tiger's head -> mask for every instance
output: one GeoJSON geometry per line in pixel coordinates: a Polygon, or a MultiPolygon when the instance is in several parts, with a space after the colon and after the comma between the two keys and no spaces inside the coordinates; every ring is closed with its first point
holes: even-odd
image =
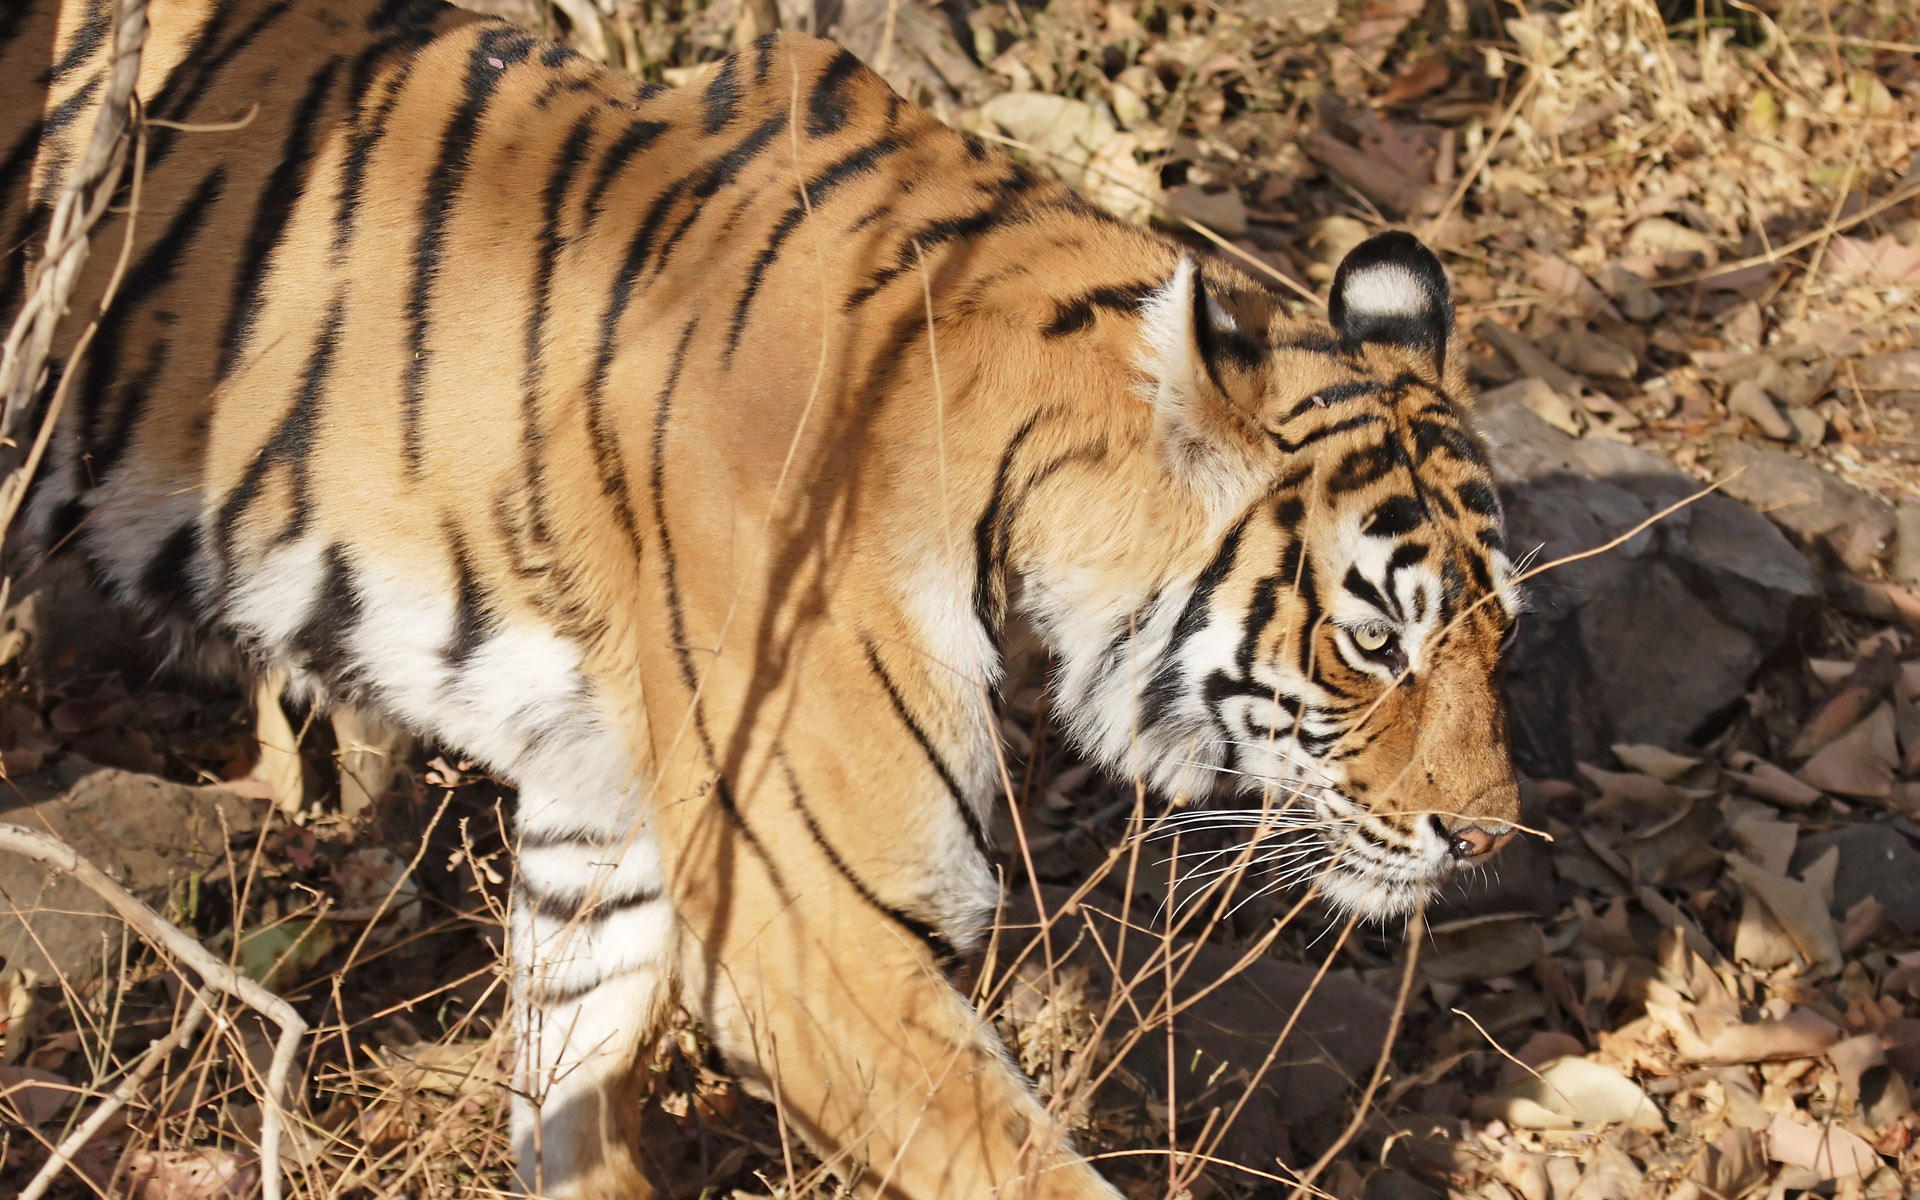
{"type": "Polygon", "coordinates": [[[1520,814],[1497,671],[1503,641],[1519,607],[1486,454],[1470,425],[1470,403],[1445,275],[1437,259],[1412,236],[1390,232],[1359,245],[1337,269],[1325,325],[1290,317],[1253,289],[1211,288],[1190,258],[1143,303],[1137,366],[1166,492],[1198,514],[1155,589],[1111,627],[1069,637],[1057,681],[1070,725],[1107,763],[1172,795],[1214,800],[1173,820],[1245,831],[1254,863],[1278,864],[1344,909],[1379,918],[1420,906],[1460,866],[1481,861],[1508,839],[1520,814]]]}

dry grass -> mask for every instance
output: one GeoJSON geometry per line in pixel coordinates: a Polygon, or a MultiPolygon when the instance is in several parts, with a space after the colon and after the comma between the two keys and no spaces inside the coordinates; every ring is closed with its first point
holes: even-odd
{"type": "MultiPolygon", "coordinates": [[[[1306,891],[1276,891],[1231,830],[1152,838],[1155,802],[1074,762],[1050,728],[1038,671],[1016,681],[998,704],[1009,753],[998,841],[1014,900],[970,986],[1053,1107],[1131,1196],[1547,1197],[1899,1196],[1919,1183],[1906,1088],[1920,1051],[1920,958],[1872,915],[1792,908],[1806,882],[1757,849],[1900,806],[1906,776],[1884,803],[1821,799],[1757,810],[1749,760],[1785,761],[1818,689],[1788,688],[1697,756],[1529,791],[1547,829],[1548,916],[1499,905],[1403,932],[1335,922],[1306,891]],[[1309,1002],[1362,989],[1403,1034],[1383,1049],[1309,1002]],[[1196,896],[1177,889],[1182,868],[1222,868],[1196,896]],[[1874,1157],[1864,1173],[1837,1169],[1859,1142],[1874,1157]],[[1650,1107],[1618,1110],[1619,1080],[1650,1107]]],[[[1647,446],[1706,478],[1718,467],[1708,437],[1755,435],[1729,407],[1725,357],[1803,341],[1831,349],[1832,379],[1791,412],[1804,455],[1890,499],[1918,500],[1914,395],[1861,376],[1920,333],[1920,217],[1910,156],[1920,149],[1919,24],[1897,6],[1574,4],[1152,4],[1059,0],[1045,8],[981,7],[960,16],[976,63],[963,72],[928,49],[926,13],[911,4],[849,6],[840,31],[946,118],[1023,148],[1120,212],[1200,233],[1303,294],[1323,293],[1333,262],[1367,231],[1412,226],[1450,258],[1482,384],[1560,370],[1568,425],[1647,446]]],[[[475,1196],[504,1190],[506,794],[491,781],[437,759],[416,762],[368,826],[320,815],[236,834],[225,860],[182,880],[163,912],[305,1018],[286,1153],[288,1192],[305,1197],[475,1196]]],[[[272,1029],[166,952],[123,936],[98,980],[0,978],[9,1123],[0,1126],[0,1190],[20,1188],[116,1088],[125,1097],[55,1183],[52,1195],[239,1196],[256,1190],[272,1029]]],[[[30,671],[16,658],[0,721],[0,756],[19,785],[55,779],[60,757],[153,766],[190,781],[244,776],[244,730],[231,703],[143,690],[78,730],[59,711],[100,699],[100,678],[30,671]]],[[[689,1027],[664,1043],[649,1104],[658,1169],[676,1195],[827,1196],[837,1187],[765,1106],[744,1096],[689,1027]]],[[[669,79],[725,51],[739,19],[733,8],[653,4],[601,10],[588,50],[669,79]]],[[[1816,658],[1871,658],[1874,637],[1912,654],[1908,629],[1830,612],[1809,651],[1816,658]]],[[[330,772],[325,734],[308,730],[309,773],[330,772]]],[[[1916,712],[1905,685],[1880,685],[1901,723],[1916,712]]],[[[574,14],[522,13],[566,33],[588,10],[574,14]]]]}

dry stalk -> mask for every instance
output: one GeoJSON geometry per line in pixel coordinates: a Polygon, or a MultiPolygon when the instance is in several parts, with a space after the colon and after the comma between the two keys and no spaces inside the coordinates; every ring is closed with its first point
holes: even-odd
{"type": "Polygon", "coordinates": [[[24,496],[31,474],[21,426],[47,376],[47,360],[58,323],[65,316],[90,250],[90,232],[105,213],[124,168],[131,136],[137,79],[147,31],[146,0],[115,0],[114,56],[105,93],[86,152],[63,187],[51,217],[45,256],[36,267],[27,297],[0,351],[0,442],[0,531],[6,528],[24,496]]]}
{"type": "Polygon", "coordinates": [[[186,1014],[165,1037],[154,1040],[133,1068],[107,1098],[62,1140],[19,1196],[19,1200],[38,1200],[69,1165],[80,1150],[106,1123],[110,1118],[136,1096],[148,1077],[172,1054],[190,1041],[208,1011],[203,994],[196,994],[186,1014]]]}
{"type": "MultiPolygon", "coordinates": [[[[232,997],[278,1026],[280,1031],[265,1082],[260,1149],[265,1200],[281,1200],[280,1144],[289,1109],[289,1081],[299,1043],[308,1030],[307,1023],[286,1001],[212,955],[204,946],[173,924],[164,919],[65,842],[48,834],[12,824],[0,824],[0,848],[67,874],[100,897],[138,933],[192,968],[210,989],[232,997]]],[[[196,997],[196,1005],[205,1003],[203,993],[196,997]]]]}

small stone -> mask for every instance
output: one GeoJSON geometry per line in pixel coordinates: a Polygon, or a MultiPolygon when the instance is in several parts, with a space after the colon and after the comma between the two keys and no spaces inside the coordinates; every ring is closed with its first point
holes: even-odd
{"type": "Polygon", "coordinates": [[[1247,208],[1237,189],[1230,187],[1220,192],[1210,192],[1196,185],[1188,184],[1168,190],[1165,199],[1166,208],[1174,218],[1191,220],[1229,238],[1246,233],[1248,222],[1247,208]]]}
{"type": "Polygon", "coordinates": [[[1116,81],[1110,85],[1110,101],[1117,120],[1122,129],[1133,129],[1150,121],[1151,113],[1147,100],[1137,91],[1121,82],[1116,81]]]}
{"type": "Polygon", "coordinates": [[[1567,399],[1541,379],[1529,376],[1484,393],[1479,403],[1480,411],[1490,414],[1509,404],[1519,404],[1559,430],[1572,436],[1581,436],[1585,428],[1584,417],[1567,399]]]}
{"type": "Polygon", "coordinates": [[[1894,518],[1895,529],[1892,566],[1894,575],[1902,582],[1911,586],[1920,584],[1920,506],[1901,504],[1896,507],[1894,518]]]}
{"type": "Polygon", "coordinates": [[[1850,485],[1824,469],[1793,454],[1736,442],[1725,445],[1720,454],[1722,465],[1731,472],[1721,488],[1726,494],[1753,506],[1801,542],[1828,552],[1849,570],[1870,574],[1894,534],[1894,509],[1884,501],[1850,485]]]}
{"type": "Polygon", "coordinates": [[[1632,351],[1598,334],[1578,329],[1570,330],[1559,340],[1554,356],[1560,365],[1580,374],[1592,377],[1631,380],[1638,371],[1638,362],[1632,351]]]}
{"type": "Polygon", "coordinates": [[[1792,441],[1795,431],[1794,426],[1783,417],[1764,388],[1756,381],[1746,380],[1734,385],[1729,391],[1726,402],[1729,411],[1748,419],[1768,437],[1777,441],[1792,441]]]}
{"type": "Polygon", "coordinates": [[[1826,420],[1814,409],[1803,407],[1796,407],[1787,409],[1787,417],[1794,429],[1795,440],[1801,444],[1809,446],[1818,446],[1824,442],[1828,428],[1826,420]]]}

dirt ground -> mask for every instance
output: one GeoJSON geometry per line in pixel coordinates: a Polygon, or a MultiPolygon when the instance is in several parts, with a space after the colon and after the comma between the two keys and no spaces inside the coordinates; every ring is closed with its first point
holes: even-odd
{"type": "MultiPolygon", "coordinates": [[[[916,101],[1058,173],[1125,219],[1153,222],[1314,307],[1344,251],[1380,228],[1410,228],[1440,252],[1453,277],[1475,383],[1575,439],[1627,443],[1767,514],[1806,555],[1820,586],[1733,702],[1659,745],[1622,743],[1526,785],[1529,836],[1443,901],[1419,929],[1350,927],[1253,871],[1199,897],[1170,887],[1164,843],[1139,841],[1135,789],[1088,772],[1049,729],[1040,664],[1002,702],[1016,792],[996,831],[1015,892],[993,954],[966,971],[1018,1057],[1130,1197],[1598,1200],[1909,1196],[1920,1184],[1920,666],[1920,243],[1920,18],[1906,0],[1485,3],[1480,0],[1057,0],[1045,6],[856,1],[826,7],[498,2],[489,6],[647,76],[680,83],[770,21],[842,37],[916,101]],[[1155,933],[1137,960],[1096,954],[1121,920],[1155,933]],[[1048,951],[1019,954],[1037,924],[1050,927],[1048,951]]],[[[14,601],[0,624],[0,819],[55,829],[306,1020],[289,1154],[297,1196],[483,1196],[505,1187],[500,939],[507,878],[505,788],[427,746],[369,809],[339,792],[335,730],[297,710],[268,734],[299,749],[263,760],[247,696],[153,671],[150,650],[52,566],[14,563],[14,601]],[[274,808],[299,788],[298,822],[274,808]]],[[[91,1135],[49,1195],[208,1198],[254,1194],[270,1026],[235,1006],[172,1046],[192,998],[171,964],[71,886],[0,862],[0,904],[69,922],[8,949],[0,991],[0,1193],[14,1194],[123,1079],[128,1103],[91,1135]]],[[[836,1186],[725,1073],[689,1027],[671,1039],[649,1105],[660,1174],[676,1197],[829,1195],[836,1186]]]]}

